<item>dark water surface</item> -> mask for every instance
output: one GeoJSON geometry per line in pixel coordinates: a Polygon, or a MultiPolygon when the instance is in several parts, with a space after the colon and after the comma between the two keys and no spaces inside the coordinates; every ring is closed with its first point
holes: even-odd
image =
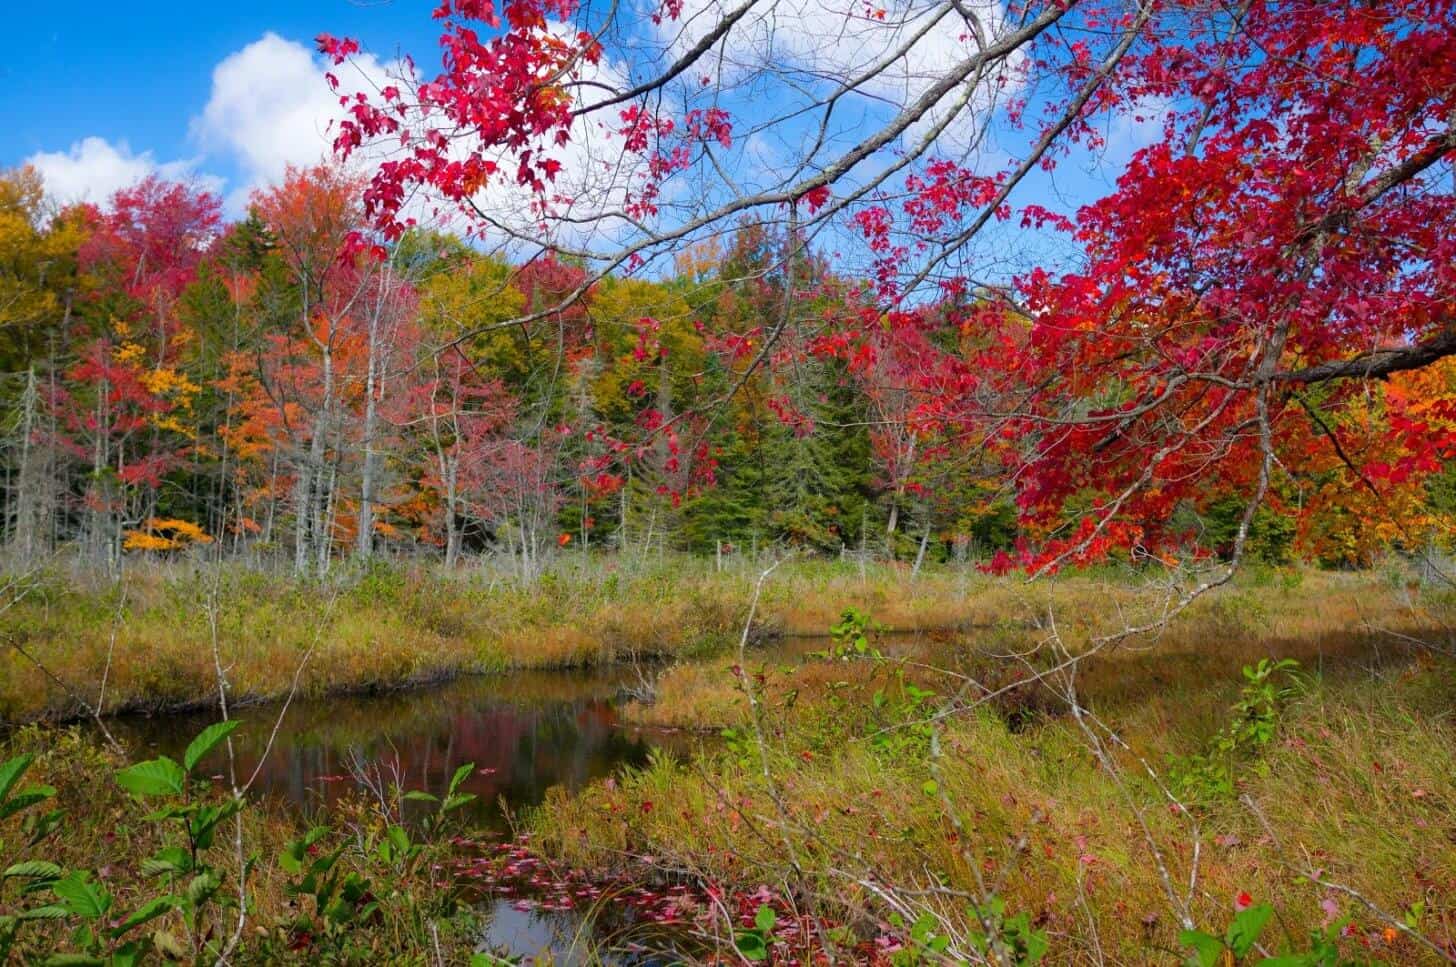
{"type": "MultiPolygon", "coordinates": [[[[616,710],[628,687],[642,683],[636,668],[613,667],[578,671],[525,672],[464,678],[445,684],[383,694],[346,696],[294,701],[285,712],[280,702],[234,709],[242,724],[234,735],[240,782],[258,770],[253,792],[307,813],[344,796],[376,787],[427,791],[441,796],[456,768],[470,762],[476,766],[461,788],[478,797],[461,811],[467,833],[482,839],[503,839],[510,833],[508,814],[540,803],[550,787],[572,790],[646,761],[654,748],[685,756],[712,739],[685,733],[634,727],[620,721],[616,710]]],[[[513,899],[486,899],[479,948],[516,957],[526,963],[629,965],[647,967],[681,962],[679,937],[660,931],[643,936],[630,915],[618,910],[612,928],[575,910],[547,910],[513,899]]],[[[212,711],[117,718],[109,726],[136,759],[165,754],[179,760],[190,739],[219,717],[212,711]]],[[[756,651],[755,661],[794,662],[827,645],[823,638],[779,642],[770,652],[756,651]]],[[[219,749],[198,770],[221,779],[226,760],[219,749]]]]}
{"type": "MultiPolygon", "coordinates": [[[[294,701],[284,715],[281,703],[241,707],[232,716],[243,722],[234,736],[240,780],[259,770],[254,791],[306,812],[377,782],[441,794],[458,766],[470,762],[476,768],[461,787],[478,798],[461,811],[468,832],[486,839],[508,834],[507,813],[540,803],[549,788],[560,785],[572,790],[624,768],[643,764],[654,747],[686,754],[701,740],[685,734],[635,728],[620,722],[615,709],[624,687],[640,680],[634,669],[610,668],[584,671],[530,672],[464,678],[445,684],[392,693],[294,701]]],[[[509,900],[486,900],[479,947],[530,962],[544,955],[554,965],[585,963],[587,949],[601,941],[578,912],[525,909],[509,900]]],[[[218,717],[212,711],[151,717],[130,716],[117,719],[110,728],[137,758],[165,754],[179,760],[189,740],[218,717]]],[[[655,965],[677,959],[644,952],[603,958],[607,964],[655,965]]],[[[216,752],[199,770],[221,775],[226,760],[216,752]]]]}
{"type": "MultiPolygon", "coordinates": [[[[500,834],[507,830],[504,811],[539,804],[548,788],[559,784],[573,790],[627,766],[642,765],[654,746],[688,750],[694,741],[686,735],[632,728],[620,722],[614,707],[624,685],[638,680],[630,669],[561,672],[518,672],[507,675],[468,677],[445,684],[380,695],[347,696],[294,702],[280,721],[281,703],[238,708],[233,716],[243,722],[234,736],[241,779],[255,770],[277,725],[277,734],[259,772],[255,790],[307,811],[366,785],[359,777],[382,777],[386,785],[441,794],[458,765],[474,762],[476,769],[461,788],[479,797],[463,811],[467,826],[475,833],[500,834]]],[[[209,713],[118,718],[111,731],[139,757],[163,753],[178,759],[192,737],[218,717],[209,713]]],[[[221,772],[225,763],[217,752],[201,768],[221,772]]]]}

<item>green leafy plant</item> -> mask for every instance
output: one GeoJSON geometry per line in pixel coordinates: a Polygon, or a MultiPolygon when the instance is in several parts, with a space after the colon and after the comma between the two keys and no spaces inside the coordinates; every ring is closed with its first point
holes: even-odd
{"type": "Polygon", "coordinates": [[[280,867],[293,878],[285,888],[289,895],[310,902],[310,906],[299,905],[299,911],[291,925],[291,947],[302,948],[315,945],[336,948],[342,947],[343,935],[357,924],[368,921],[378,910],[378,903],[373,895],[370,882],[359,873],[339,864],[347,848],[341,845],[329,851],[319,850],[319,843],[331,832],[327,827],[317,826],[290,842],[279,857],[280,867]]]}
{"type": "Polygon", "coordinates": [[[1045,931],[1032,926],[1029,914],[1025,911],[1007,916],[1004,898],[993,896],[984,903],[971,906],[972,920],[982,928],[973,932],[970,938],[972,944],[981,954],[994,955],[994,961],[1025,967],[1038,964],[1049,950],[1050,944],[1045,931]]]}
{"type": "Polygon", "coordinates": [[[19,911],[0,915],[0,962],[9,958],[22,925],[29,923],[64,923],[71,927],[71,941],[80,953],[53,955],[46,963],[94,963],[121,966],[137,964],[145,948],[144,944],[128,935],[173,908],[166,898],[151,899],[123,918],[113,919],[114,896],[85,871],[66,872],[53,861],[26,855],[64,825],[60,810],[41,811],[35,808],[54,797],[56,790],[47,784],[16,787],[33,762],[32,755],[13,757],[0,765],[0,819],[20,818],[20,837],[14,844],[0,839],[0,855],[5,855],[8,864],[0,874],[0,895],[13,890],[16,895],[5,907],[19,911]]]}
{"type": "Polygon", "coordinates": [[[443,824],[450,814],[478,798],[474,794],[459,792],[461,785],[475,771],[475,764],[471,762],[459,766],[454,772],[443,798],[424,791],[414,790],[405,793],[405,800],[438,805],[437,811],[426,820],[427,827],[437,827],[443,824]]]}
{"type": "Polygon", "coordinates": [[[452,814],[477,798],[459,789],[476,768],[473,762],[456,768],[442,797],[418,789],[405,792],[403,800],[436,806],[412,832],[398,816],[374,829],[362,829],[329,850],[324,845],[333,830],[319,825],[289,843],[279,858],[280,866],[290,878],[285,890],[299,901],[296,915],[287,926],[289,945],[345,955],[358,930],[380,919],[385,909],[424,928],[427,921],[456,913],[459,889],[453,880],[437,878],[439,838],[452,814]],[[370,878],[344,861],[356,844],[361,864],[378,874],[370,878]]]}
{"type": "Polygon", "coordinates": [[[734,936],[734,947],[744,959],[755,962],[768,960],[773,942],[773,931],[777,921],[777,915],[772,907],[765,903],[757,907],[753,928],[738,930],[734,936]]]}
{"type": "Polygon", "coordinates": [[[60,812],[42,813],[35,808],[53,797],[57,791],[49,785],[19,786],[20,781],[33,762],[34,756],[24,755],[11,758],[0,764],[0,822],[16,819],[18,828],[13,834],[0,825],[0,858],[6,865],[0,875],[0,900],[7,912],[0,915],[0,962],[6,962],[22,925],[30,922],[67,917],[68,913],[62,907],[36,901],[35,897],[44,894],[61,878],[63,872],[59,866],[46,860],[30,856],[30,852],[60,826],[60,812]]]}
{"type": "Polygon", "coordinates": [[[517,956],[509,957],[503,956],[489,952],[474,952],[469,962],[470,967],[513,967],[521,962],[521,957],[517,956]]]}
{"type": "Polygon", "coordinates": [[[905,678],[903,668],[896,668],[892,690],[880,689],[875,692],[871,701],[877,727],[870,740],[871,747],[883,754],[896,759],[908,756],[925,757],[929,751],[929,745],[934,729],[929,712],[929,706],[936,693],[919,687],[905,678]]]}
{"type": "Polygon", "coordinates": [[[838,622],[830,626],[831,647],[828,653],[829,657],[847,660],[854,658],[879,658],[881,653],[872,645],[871,636],[878,636],[880,627],[869,614],[851,606],[844,609],[838,622]]]}
{"type": "Polygon", "coordinates": [[[1281,714],[1287,703],[1299,693],[1298,663],[1291,659],[1272,660],[1266,658],[1241,670],[1244,680],[1239,699],[1231,708],[1231,721],[1214,736],[1204,751],[1171,760],[1170,775],[1175,793],[1186,803],[1203,803],[1235,796],[1237,772],[1248,763],[1262,774],[1266,767],[1259,757],[1276,735],[1281,714]]]}
{"type": "Polygon", "coordinates": [[[936,932],[939,921],[931,912],[925,912],[907,929],[904,918],[898,912],[891,915],[888,922],[904,936],[904,945],[890,956],[892,967],[916,967],[924,963],[941,963],[951,938],[936,932]]]}
{"type": "Polygon", "coordinates": [[[139,912],[148,913],[142,923],[174,910],[180,913],[185,936],[158,929],[151,940],[159,950],[170,955],[217,956],[221,951],[226,933],[222,921],[225,909],[236,906],[238,898],[221,892],[225,874],[209,857],[221,824],[239,814],[244,800],[231,796],[219,802],[209,802],[193,772],[202,760],[237,729],[239,722],[235,720],[214,723],[198,734],[186,748],[181,764],[165,756],[132,764],[116,773],[116,783],[138,799],[163,799],[161,806],[143,817],[177,834],[141,864],[142,874],[165,882],[165,892],[147,901],[139,912]]]}
{"type": "Polygon", "coordinates": [[[1266,903],[1247,906],[1237,912],[1221,935],[1193,929],[1183,930],[1179,935],[1179,943],[1190,951],[1186,961],[1189,967],[1214,967],[1218,965],[1247,963],[1260,967],[1364,967],[1365,961],[1348,959],[1342,956],[1337,942],[1349,920],[1345,918],[1311,932],[1306,948],[1276,955],[1264,955],[1257,950],[1260,938],[1274,914],[1273,905],[1266,903]]]}
{"type": "MultiPolygon", "coordinates": [[[[223,874],[206,860],[220,824],[240,811],[241,800],[233,798],[210,804],[193,795],[191,772],[205,756],[235,730],[237,722],[220,722],[208,727],[189,744],[181,764],[165,756],[134,764],[116,773],[117,785],[140,799],[169,800],[143,818],[162,825],[176,822],[180,836],[140,864],[143,876],[166,879],[164,891],[143,899],[129,914],[117,917],[115,895],[85,870],[65,871],[56,863],[33,855],[7,865],[0,881],[18,884],[21,912],[0,917],[0,960],[10,955],[22,923],[47,921],[67,927],[74,953],[54,953],[46,963],[135,964],[151,949],[173,958],[220,955],[223,931],[215,911],[227,903],[219,897],[223,874]],[[185,938],[159,929],[146,938],[137,936],[138,929],[175,911],[180,912],[185,938]],[[52,902],[23,902],[50,893],[52,902]]],[[[0,820],[22,815],[20,849],[27,852],[65,824],[61,810],[40,811],[33,808],[55,796],[55,788],[43,784],[16,789],[20,779],[34,760],[29,755],[13,758],[0,765],[0,820]]],[[[4,841],[0,841],[0,852],[9,852],[4,841]]]]}
{"type": "Polygon", "coordinates": [[[724,741],[724,747],[726,751],[738,764],[740,768],[748,768],[756,755],[757,742],[752,730],[729,727],[721,730],[720,735],[724,741]]]}
{"type": "MultiPolygon", "coordinates": [[[[275,854],[291,903],[283,914],[264,914],[249,880],[261,857],[222,849],[242,841],[219,833],[230,822],[242,823],[249,804],[241,796],[219,792],[197,774],[204,760],[236,731],[237,721],[224,721],[203,729],[177,760],[163,755],[114,770],[115,798],[136,808],[117,815],[117,849],[134,842],[148,843],[142,856],[112,855],[109,874],[65,867],[43,852],[50,837],[81,823],[52,807],[55,787],[22,782],[36,758],[28,753],[0,763],[0,964],[16,959],[53,964],[98,964],[119,967],[158,960],[209,963],[240,957],[245,943],[248,961],[269,962],[286,956],[317,956],[327,962],[374,962],[384,941],[397,951],[402,938],[435,948],[441,923],[459,917],[461,884],[447,859],[452,844],[446,832],[452,818],[477,797],[461,789],[475,765],[457,767],[442,793],[408,792],[394,800],[430,805],[426,816],[407,822],[379,804],[343,802],[329,820],[291,840],[275,854]],[[156,835],[136,835],[135,821],[156,835]]],[[[87,774],[106,758],[87,760],[87,774]]]]}

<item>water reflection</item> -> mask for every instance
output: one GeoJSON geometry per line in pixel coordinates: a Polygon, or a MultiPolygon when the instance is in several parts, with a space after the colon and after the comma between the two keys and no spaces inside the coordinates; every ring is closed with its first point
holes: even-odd
{"type": "MultiPolygon", "coordinates": [[[[279,704],[240,708],[233,715],[243,723],[234,735],[240,777],[259,771],[255,791],[308,811],[368,788],[359,775],[381,777],[386,784],[441,794],[458,766],[468,762],[476,766],[462,787],[478,797],[461,812],[471,833],[486,837],[507,832],[506,813],[539,803],[552,785],[574,790],[628,766],[642,765],[655,747],[686,754],[705,739],[685,734],[633,727],[619,721],[614,707],[625,686],[641,682],[634,669],[611,668],[576,672],[528,672],[461,679],[448,684],[386,694],[296,701],[281,718],[279,704]]],[[[614,967],[659,967],[683,961],[675,934],[636,923],[630,911],[612,904],[604,911],[528,909],[513,900],[483,897],[480,949],[537,962],[543,955],[556,964],[602,963],[614,967]]],[[[190,739],[218,717],[215,712],[117,718],[110,728],[136,758],[164,754],[179,760],[190,739]]],[[[220,749],[198,768],[203,774],[220,774],[226,764],[220,749]]]]}
{"type": "MultiPolygon", "coordinates": [[[[342,697],[293,703],[259,772],[257,790],[306,809],[333,801],[359,786],[355,778],[361,769],[404,787],[440,793],[459,764],[473,762],[477,769],[462,786],[479,797],[467,809],[468,824],[480,832],[500,832],[505,824],[502,806],[512,809],[539,803],[549,787],[561,784],[572,790],[627,765],[642,765],[653,746],[683,744],[684,738],[627,727],[618,721],[612,702],[628,678],[621,670],[542,672],[462,679],[441,686],[377,696],[342,697]]],[[[179,757],[189,739],[217,716],[202,713],[120,720],[112,730],[135,752],[179,757]]],[[[281,709],[277,704],[239,709],[235,717],[244,721],[234,738],[242,776],[250,775],[261,758],[281,709]]],[[[219,771],[224,761],[218,752],[201,769],[219,771]]]]}
{"type": "Polygon", "coordinates": [[[618,924],[615,930],[605,925],[601,916],[588,918],[579,910],[562,911],[524,910],[509,900],[494,900],[489,905],[478,947],[482,950],[500,956],[529,958],[523,962],[533,963],[548,951],[551,967],[671,967],[691,962],[694,958],[679,947],[670,931],[650,931],[633,933],[626,924],[618,924]]]}

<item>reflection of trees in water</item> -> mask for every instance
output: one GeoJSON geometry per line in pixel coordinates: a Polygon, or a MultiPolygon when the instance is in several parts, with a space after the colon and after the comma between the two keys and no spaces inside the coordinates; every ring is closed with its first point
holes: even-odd
{"type": "MultiPolygon", "coordinates": [[[[291,709],[259,777],[260,790],[303,806],[332,801],[356,787],[348,775],[352,749],[360,762],[379,766],[391,782],[396,766],[405,788],[440,792],[460,763],[473,762],[478,769],[463,786],[477,796],[470,819],[486,826],[500,823],[499,799],[514,807],[539,802],[548,788],[559,783],[574,789],[625,764],[639,764],[646,759],[647,742],[621,731],[609,700],[615,688],[604,675],[524,679],[511,689],[515,676],[460,682],[440,688],[372,698],[357,697],[302,703],[291,709]]],[[[124,729],[135,742],[175,756],[209,719],[205,715],[127,721],[124,729]]],[[[242,710],[238,747],[240,760],[249,773],[261,754],[278,709],[266,706],[242,710]]]]}

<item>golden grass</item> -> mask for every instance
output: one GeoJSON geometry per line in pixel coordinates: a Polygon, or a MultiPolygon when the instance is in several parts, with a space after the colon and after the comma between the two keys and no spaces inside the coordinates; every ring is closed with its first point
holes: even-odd
{"type": "MultiPolygon", "coordinates": [[[[970,894],[993,882],[1012,912],[1025,910],[1049,933],[1055,963],[1177,963],[1179,926],[1158,872],[1153,843],[1182,893],[1193,859],[1193,828],[1147,777],[1143,762],[1166,773],[1170,758],[1199,752],[1227,719],[1240,685],[1239,667],[1268,655],[1295,657],[1310,676],[1305,692],[1284,712],[1276,742],[1237,768],[1238,798],[1197,806],[1199,862],[1191,911],[1199,927],[1221,933],[1241,892],[1275,903],[1280,919],[1266,934],[1271,951],[1293,949],[1328,918],[1328,904],[1354,919],[1346,953],[1391,963],[1426,963],[1432,955],[1347,894],[1300,878],[1312,867],[1397,917],[1423,903],[1420,929],[1439,943],[1456,945],[1456,662],[1406,647],[1388,631],[1444,640],[1448,602],[1418,600],[1404,586],[1369,575],[1313,575],[1298,586],[1256,582],[1226,589],[1194,608],[1153,643],[1122,647],[1089,659],[1078,678],[1080,698],[1132,746],[1109,774],[1059,700],[1030,686],[947,720],[937,772],[932,772],[927,745],[895,726],[924,716],[905,709],[899,674],[944,696],[960,683],[922,667],[812,660],[790,667],[755,663],[774,794],[764,781],[756,752],[733,747],[688,765],[663,759],[612,784],[597,784],[576,797],[552,796],[532,819],[545,851],[588,868],[632,870],[630,856],[740,885],[795,883],[827,913],[874,919],[885,912],[864,882],[922,886],[932,879],[970,894]],[[940,789],[960,816],[964,833],[951,826],[940,789]]],[[[748,724],[747,703],[727,660],[676,665],[659,677],[655,704],[628,706],[628,718],[655,725],[710,729],[748,724]]],[[[1010,625],[921,643],[910,658],[1001,684],[1024,672],[996,655],[1036,643],[1037,630],[1010,625]]],[[[1073,638],[1107,630],[1106,602],[1137,607],[1133,593],[1078,577],[1039,591],[1060,610],[1062,631],[1073,638]]],[[[965,906],[943,907],[948,922],[969,926],[965,906]]],[[[1014,592],[989,587],[984,596],[1007,602],[1014,592]]]]}
{"type": "MultiPolygon", "coordinates": [[[[463,674],[588,665],[631,659],[709,655],[738,640],[756,575],[741,571],[719,573],[693,558],[673,558],[647,566],[593,558],[565,564],[527,587],[478,575],[377,568],[322,584],[228,568],[219,573],[174,564],[132,568],[119,586],[92,575],[47,574],[0,621],[0,630],[17,648],[0,648],[0,722],[74,717],[103,697],[105,710],[158,709],[210,702],[216,693],[210,602],[216,603],[218,649],[234,700],[260,700],[286,694],[302,664],[298,686],[305,695],[396,688],[463,674]]],[[[960,596],[969,574],[925,576],[911,586],[896,569],[872,568],[867,583],[842,566],[809,562],[789,566],[770,588],[754,632],[755,640],[784,633],[822,633],[845,605],[869,606],[898,627],[954,626],[984,610],[980,601],[960,596]]]]}
{"type": "MultiPolygon", "coordinates": [[[[1187,818],[1169,809],[1132,755],[1120,755],[1117,775],[1098,762],[1058,696],[1026,682],[947,721],[937,771],[932,774],[925,742],[904,726],[917,717],[906,683],[946,696],[969,676],[992,688],[1015,685],[1027,670],[1005,656],[1032,651],[1050,614],[1070,647],[1156,613],[1160,599],[1134,575],[1073,575],[1031,585],[957,570],[929,571],[912,584],[904,572],[801,562],[783,567],[765,591],[759,633],[819,634],[851,604],[893,630],[936,629],[941,633],[881,642],[906,664],[843,661],[753,650],[742,672],[759,690],[775,787],[771,796],[753,752],[714,750],[688,766],[667,759],[574,796],[556,792],[530,819],[543,847],[567,863],[646,874],[630,856],[744,885],[799,883],[824,910],[870,917],[884,913],[862,882],[924,885],[930,878],[971,893],[984,878],[1050,934],[1056,963],[1176,963],[1178,926],[1158,873],[1154,844],[1179,885],[1187,883],[1194,843],[1187,818]],[[939,790],[953,803],[963,831],[950,824],[939,790]]],[[[1239,790],[1258,810],[1234,799],[1201,807],[1195,921],[1221,931],[1239,891],[1277,903],[1280,929],[1269,934],[1273,950],[1321,923],[1330,900],[1356,919],[1348,953],[1421,964],[1423,951],[1345,895],[1311,885],[1296,874],[1306,861],[1396,915],[1423,901],[1422,931],[1444,943],[1456,943],[1456,664],[1407,648],[1399,635],[1445,638],[1451,606],[1377,574],[1253,574],[1203,599],[1154,639],[1133,640],[1085,659],[1078,672],[1079,696],[1156,769],[1199,750],[1227,721],[1242,666],[1265,656],[1296,658],[1314,683],[1284,714],[1277,741],[1238,771],[1239,790]]],[[[754,574],[717,574],[687,560],[636,572],[609,564],[552,574],[530,589],[422,571],[370,573],[337,591],[236,572],[223,574],[218,641],[235,697],[279,694],[310,647],[315,649],[300,679],[305,693],[392,686],[464,672],[565,667],[660,656],[677,660],[658,677],[654,703],[627,705],[624,716],[641,724],[706,730],[745,725],[748,706],[732,666],[754,574]]],[[[47,584],[5,616],[7,634],[91,700],[111,650],[107,710],[209,700],[214,684],[204,576],[161,570],[134,575],[121,603],[112,591],[47,584]]],[[[75,713],[74,700],[11,649],[0,655],[0,719],[75,713]]],[[[965,924],[965,906],[948,904],[940,912],[965,924]]]]}
{"type": "MultiPolygon", "coordinates": [[[[933,876],[954,890],[979,891],[975,869],[997,884],[1011,911],[1029,911],[1053,939],[1056,963],[1093,963],[1097,943],[1111,963],[1176,962],[1178,924],[1156,871],[1156,861],[1122,787],[1130,792],[1181,889],[1189,874],[1193,841],[1188,823],[1169,809],[1126,756],[1121,787],[1097,763],[1071,724],[1057,721],[1014,734],[997,717],[982,713],[960,717],[945,732],[940,782],[970,831],[966,841],[949,825],[940,799],[921,789],[930,776],[925,756],[881,753],[862,740],[818,741],[807,731],[791,731],[770,750],[781,814],[753,761],[745,767],[726,754],[704,769],[661,761],[608,787],[599,785],[577,797],[553,796],[534,818],[541,846],[552,855],[592,868],[620,867],[622,856],[653,856],[658,863],[738,884],[805,882],[820,909],[853,915],[881,909],[855,879],[911,887],[933,876]]],[[[1384,923],[1346,896],[1312,886],[1298,877],[1307,856],[1330,877],[1398,915],[1424,901],[1423,930],[1444,944],[1456,940],[1456,731],[1448,718],[1432,717],[1411,695],[1456,668],[1411,671],[1414,687],[1373,685],[1318,691],[1299,703],[1264,766],[1241,777],[1242,791],[1263,810],[1275,839],[1252,810],[1232,800],[1202,814],[1198,887],[1191,906],[1197,924],[1216,931],[1228,922],[1238,892],[1275,902],[1283,921],[1298,939],[1326,917],[1320,903],[1330,898],[1354,918],[1359,942],[1389,963],[1422,963],[1427,953],[1405,938],[1388,939],[1384,923]]],[[[949,908],[947,915],[965,927],[967,911],[949,908]]],[[[1286,942],[1270,932],[1275,950],[1286,942]]]]}

